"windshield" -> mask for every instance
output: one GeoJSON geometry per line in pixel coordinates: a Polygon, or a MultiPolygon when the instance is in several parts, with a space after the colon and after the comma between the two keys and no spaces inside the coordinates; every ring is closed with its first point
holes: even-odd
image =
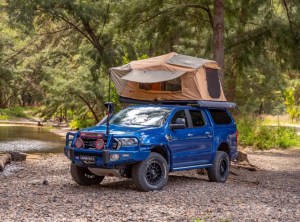
{"type": "Polygon", "coordinates": [[[163,125],[166,119],[172,110],[168,108],[154,107],[131,107],[126,109],[125,109],[114,115],[110,121],[110,124],[121,125],[128,125],[151,126],[158,127],[163,125]]]}

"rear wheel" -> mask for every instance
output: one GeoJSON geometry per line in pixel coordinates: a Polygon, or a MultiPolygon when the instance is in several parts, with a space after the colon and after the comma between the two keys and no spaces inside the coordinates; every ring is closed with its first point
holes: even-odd
{"type": "Polygon", "coordinates": [[[226,182],[227,179],[229,174],[229,167],[230,163],[228,154],[225,152],[221,151],[217,151],[214,162],[212,167],[208,168],[207,167],[208,177],[211,182],[218,182],[222,183],[226,182]]]}
{"type": "Polygon", "coordinates": [[[70,171],[73,179],[76,183],[80,185],[87,186],[95,184],[98,184],[102,182],[104,178],[104,176],[98,176],[89,171],[86,167],[81,167],[72,163],[71,164],[70,171]]]}
{"type": "Polygon", "coordinates": [[[133,166],[132,171],[132,177],[138,189],[144,191],[160,190],[161,189],[167,184],[168,178],[169,169],[166,160],[160,154],[152,152],[146,160],[139,163],[133,166]]]}

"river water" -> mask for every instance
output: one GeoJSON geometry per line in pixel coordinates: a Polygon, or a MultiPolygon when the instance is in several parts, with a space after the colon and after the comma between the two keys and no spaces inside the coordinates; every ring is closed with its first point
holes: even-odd
{"type": "Polygon", "coordinates": [[[17,151],[28,153],[56,153],[63,152],[64,142],[64,138],[61,137],[51,132],[47,129],[42,127],[28,126],[6,126],[8,125],[2,126],[0,124],[0,152],[17,151]]]}

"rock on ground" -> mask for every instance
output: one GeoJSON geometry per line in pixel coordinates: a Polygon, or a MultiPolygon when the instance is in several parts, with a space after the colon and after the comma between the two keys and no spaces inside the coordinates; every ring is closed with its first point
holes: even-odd
{"type": "Polygon", "coordinates": [[[248,155],[249,161],[259,167],[259,171],[249,171],[244,169],[232,168],[232,172],[227,183],[223,184],[208,182],[206,175],[198,175],[196,170],[176,173],[172,173],[164,190],[145,193],[136,190],[132,181],[128,179],[121,179],[109,177],[104,180],[102,184],[88,187],[80,186],[73,182],[69,173],[69,161],[61,154],[38,156],[28,156],[26,162],[14,162],[14,167],[20,170],[0,173],[0,215],[1,221],[119,221],[193,221],[197,219],[206,221],[299,221],[300,215],[300,150],[280,151],[273,151],[264,152],[252,152],[248,155]]]}

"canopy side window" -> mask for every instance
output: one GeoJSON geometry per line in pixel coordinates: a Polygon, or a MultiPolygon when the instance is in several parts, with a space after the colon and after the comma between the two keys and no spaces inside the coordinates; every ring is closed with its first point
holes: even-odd
{"type": "Polygon", "coordinates": [[[181,82],[180,78],[177,78],[175,79],[163,82],[155,83],[139,83],[139,88],[144,90],[159,91],[165,91],[176,92],[181,91],[181,82]]]}
{"type": "Polygon", "coordinates": [[[221,88],[219,79],[218,70],[216,69],[205,68],[206,73],[206,77],[208,89],[209,96],[212,98],[219,98],[221,94],[221,88]]]}

